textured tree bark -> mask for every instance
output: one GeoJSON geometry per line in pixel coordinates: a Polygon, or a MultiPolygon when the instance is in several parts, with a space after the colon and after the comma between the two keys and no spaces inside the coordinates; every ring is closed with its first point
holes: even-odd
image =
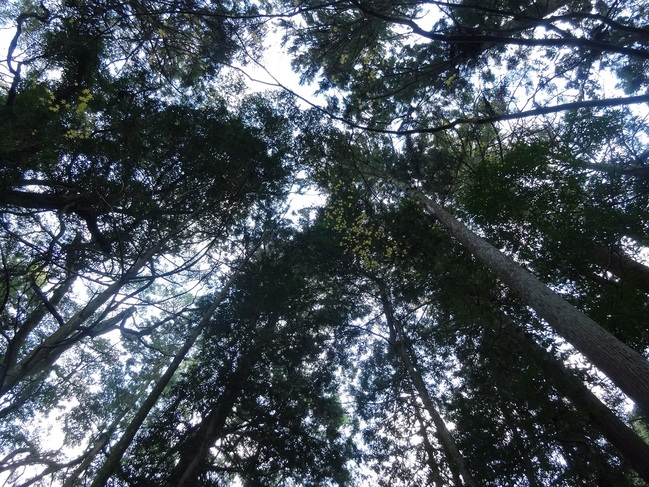
{"type": "Polygon", "coordinates": [[[638,474],[642,479],[649,483],[649,445],[618,417],[577,378],[568,371],[561,362],[544,350],[525,332],[512,326],[506,333],[505,342],[504,346],[524,350],[525,355],[533,360],[541,369],[555,388],[572,403],[575,408],[588,417],[592,425],[599,430],[609,443],[617,449],[620,455],[638,474]]]}
{"type": "Polygon", "coordinates": [[[582,312],[551,290],[533,275],[473,232],[443,209],[442,207],[417,190],[414,194],[422,201],[426,212],[438,220],[448,229],[449,233],[514,291],[552,327],[556,333],[568,341],[593,364],[612,380],[628,397],[632,399],[645,414],[649,415],[649,362],[640,354],[615,337],[582,312]]]}
{"type": "Polygon", "coordinates": [[[649,293],[649,268],[625,254],[622,249],[613,248],[609,249],[602,246],[593,246],[592,250],[589,255],[591,261],[603,270],[611,273],[623,281],[628,283],[643,292],[649,293]]]}
{"type": "Polygon", "coordinates": [[[384,283],[379,282],[383,311],[389,328],[391,339],[391,344],[399,356],[426,410],[430,416],[436,429],[436,434],[445,453],[448,465],[453,475],[456,487],[463,486],[478,487],[476,482],[443,419],[436,407],[429,393],[421,374],[417,369],[411,354],[401,327],[393,312],[391,302],[384,283]]]}

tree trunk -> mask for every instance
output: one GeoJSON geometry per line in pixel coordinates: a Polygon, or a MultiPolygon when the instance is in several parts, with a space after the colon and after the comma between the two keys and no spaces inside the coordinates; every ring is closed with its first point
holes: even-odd
{"type": "MultiPolygon", "coordinates": [[[[48,309],[43,303],[32,312],[22,324],[8,343],[2,364],[0,366],[0,389],[2,389],[9,367],[13,366],[17,361],[19,353],[29,335],[34,329],[47,315],[48,309]]],[[[61,285],[56,288],[52,294],[52,296],[49,300],[50,306],[57,306],[62,299],[72,288],[77,276],[73,275],[66,278],[61,285]]]]}
{"type": "Polygon", "coordinates": [[[534,467],[528,453],[529,449],[517,426],[512,414],[509,410],[509,406],[502,399],[503,391],[497,389],[501,389],[498,383],[496,388],[497,393],[501,399],[500,408],[507,426],[511,433],[516,452],[522,464],[524,474],[530,487],[539,487],[534,467]]]}
{"type": "Polygon", "coordinates": [[[625,282],[646,293],[649,293],[649,267],[646,266],[636,261],[624,253],[621,249],[617,248],[608,249],[602,246],[593,246],[592,250],[589,254],[590,260],[605,271],[609,272],[625,282]]]}
{"type": "MultiPolygon", "coordinates": [[[[65,349],[64,346],[74,333],[80,334],[83,323],[91,317],[105,304],[116,296],[125,285],[133,281],[138,275],[164,247],[168,241],[180,232],[196,216],[202,212],[204,208],[199,206],[187,220],[180,223],[167,235],[157,242],[118,279],[88,302],[85,307],[77,312],[22,359],[19,363],[6,365],[7,369],[0,384],[0,397],[9,391],[21,381],[45,371],[50,366],[54,363],[65,349]]],[[[86,327],[82,337],[89,333],[92,334],[92,327],[86,327]]]]}
{"type": "Polygon", "coordinates": [[[416,195],[422,202],[426,211],[440,221],[459,242],[513,290],[551,326],[556,333],[568,341],[594,365],[610,378],[645,414],[649,415],[649,363],[642,355],[635,351],[604,329],[582,312],[551,290],[534,276],[470,230],[429,198],[417,190],[416,195]]]}
{"type": "Polygon", "coordinates": [[[435,450],[428,436],[427,426],[424,419],[421,414],[418,405],[415,405],[415,413],[420,426],[420,431],[423,441],[424,449],[426,453],[427,462],[429,469],[429,480],[434,487],[444,487],[444,482],[441,476],[441,473],[435,457],[435,450]]]}
{"type": "Polygon", "coordinates": [[[577,378],[568,371],[561,362],[542,348],[525,332],[512,326],[506,333],[504,347],[522,350],[525,355],[531,358],[544,373],[546,377],[559,393],[568,399],[578,411],[587,416],[594,427],[599,430],[609,443],[617,449],[622,459],[637,472],[639,476],[649,484],[649,445],[644,441],[628,426],[620,419],[577,378]]]}
{"type": "MultiPolygon", "coordinates": [[[[122,420],[136,403],[138,398],[144,393],[152,381],[150,380],[145,382],[122,409],[121,413],[119,413],[111,423],[99,436],[92,445],[90,449],[80,458],[81,462],[77,468],[67,477],[61,487],[73,487],[77,484],[77,480],[92,462],[97,455],[109,442],[112,435],[118,427],[122,420]]],[[[157,375],[158,369],[156,369],[155,375],[157,375]]]]}
{"type": "Polygon", "coordinates": [[[201,320],[195,327],[176,354],[164,373],[159,379],[126,428],[120,439],[112,448],[105,462],[98,472],[90,487],[103,487],[117,468],[125,452],[132,442],[151,410],[157,402],[187,354],[211,319],[218,306],[225,300],[228,291],[240,272],[240,266],[230,277],[203,316],[201,320]]]}
{"type": "Polygon", "coordinates": [[[384,314],[389,328],[391,339],[391,344],[399,356],[426,410],[430,416],[436,429],[436,434],[445,453],[448,465],[454,477],[456,486],[462,486],[477,487],[477,483],[470,472],[465,460],[428,392],[426,384],[416,366],[402,329],[393,312],[391,302],[384,283],[378,282],[384,314]]]}
{"type": "Polygon", "coordinates": [[[577,163],[579,167],[588,170],[607,173],[607,174],[616,175],[630,176],[644,179],[649,177],[649,166],[640,165],[636,162],[624,165],[618,164],[592,163],[581,162],[583,163],[577,163]]]}
{"type": "Polygon", "coordinates": [[[187,485],[195,485],[195,478],[201,464],[207,456],[210,449],[218,438],[222,436],[224,427],[228,418],[232,413],[236,402],[241,392],[238,379],[246,380],[242,377],[238,377],[239,374],[235,374],[235,381],[230,382],[221,396],[217,404],[213,406],[205,421],[200,427],[188,445],[184,446],[180,459],[174,470],[171,483],[177,487],[183,487],[187,485]]]}

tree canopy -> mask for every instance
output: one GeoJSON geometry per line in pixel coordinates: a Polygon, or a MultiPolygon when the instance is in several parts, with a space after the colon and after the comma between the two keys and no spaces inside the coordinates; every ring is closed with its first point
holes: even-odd
{"type": "Polygon", "coordinates": [[[114,486],[331,485],[536,486],[649,485],[649,121],[649,8],[640,1],[434,1],[368,0],[231,2],[199,0],[15,0],[0,6],[0,20],[10,34],[0,79],[0,479],[8,485],[114,486]],[[259,67],[274,73],[267,53],[283,50],[303,88],[267,83],[265,92],[252,82],[259,67]],[[318,195],[317,203],[302,203],[305,192],[318,195]]]}

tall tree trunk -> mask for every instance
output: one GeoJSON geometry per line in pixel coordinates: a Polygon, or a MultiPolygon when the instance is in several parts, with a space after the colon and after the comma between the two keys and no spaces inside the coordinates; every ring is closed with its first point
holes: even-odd
{"type": "Polygon", "coordinates": [[[448,465],[453,475],[457,487],[462,486],[477,487],[477,483],[473,477],[465,461],[443,419],[431,398],[424,380],[416,365],[408,343],[400,324],[394,315],[390,298],[384,282],[378,282],[383,310],[390,332],[391,344],[397,353],[426,410],[430,416],[436,429],[436,434],[444,451],[448,465]]]}
{"type": "MultiPolygon", "coordinates": [[[[90,465],[99,452],[109,443],[111,437],[123,419],[135,404],[137,400],[146,390],[152,381],[150,380],[145,382],[123,407],[122,410],[111,423],[99,436],[94,442],[88,451],[80,457],[81,462],[77,468],[67,477],[61,487],[73,487],[77,484],[77,480],[90,465]]],[[[156,376],[158,369],[156,369],[156,376]]]]}
{"type": "Polygon", "coordinates": [[[577,162],[577,165],[581,168],[588,170],[607,173],[607,174],[628,176],[640,178],[649,178],[649,167],[641,165],[641,161],[636,161],[629,164],[613,164],[597,163],[577,162]]]}
{"type": "Polygon", "coordinates": [[[421,414],[418,405],[415,405],[415,413],[420,426],[420,433],[422,437],[425,453],[426,451],[427,464],[429,468],[429,480],[434,487],[444,487],[444,482],[441,476],[441,473],[437,464],[434,448],[430,441],[428,434],[428,426],[421,414]]]}
{"type": "Polygon", "coordinates": [[[177,487],[183,487],[187,485],[195,485],[195,480],[199,468],[217,439],[221,437],[228,417],[232,414],[235,404],[241,393],[241,381],[246,380],[238,370],[233,379],[228,383],[217,404],[213,406],[206,419],[190,441],[188,445],[184,446],[180,459],[174,470],[171,483],[177,487]]]}
{"type": "Polygon", "coordinates": [[[181,456],[172,474],[170,484],[181,487],[197,485],[197,477],[202,463],[208,455],[210,449],[218,439],[224,437],[224,428],[238,401],[242,395],[247,381],[256,365],[263,349],[272,341],[269,337],[275,334],[273,321],[273,326],[265,327],[255,333],[249,334],[242,348],[246,350],[238,361],[234,371],[223,378],[224,390],[200,426],[187,445],[183,445],[181,456]]]}
{"type": "Polygon", "coordinates": [[[417,190],[416,195],[422,202],[426,211],[441,222],[460,243],[493,272],[506,284],[523,298],[554,330],[558,334],[564,338],[614,382],[628,397],[632,399],[645,414],[649,415],[649,362],[640,354],[615,337],[582,312],[555,293],[529,272],[466,227],[447,212],[442,207],[417,190]]]}
{"type": "Polygon", "coordinates": [[[500,384],[496,384],[496,393],[501,400],[500,403],[500,409],[503,415],[506,424],[511,433],[515,449],[522,464],[524,474],[530,487],[539,487],[532,461],[527,453],[529,449],[517,426],[516,422],[509,409],[509,407],[501,397],[505,393],[500,386],[500,384]]]}
{"type": "MultiPolygon", "coordinates": [[[[87,336],[91,336],[96,337],[114,330],[135,312],[135,308],[131,307],[122,311],[116,315],[101,321],[92,325],[91,332],[81,332],[59,344],[56,348],[52,348],[49,354],[44,354],[41,358],[38,364],[39,369],[30,373],[27,377],[34,375],[39,371],[48,372],[61,354],[67,350],[87,336]]],[[[0,419],[4,418],[13,411],[21,407],[25,404],[39,387],[41,378],[37,377],[31,379],[27,385],[14,392],[9,405],[0,411],[0,419]]]]}
{"type": "Polygon", "coordinates": [[[103,487],[119,465],[125,452],[132,442],[151,410],[155,405],[171,380],[181,363],[211,319],[218,307],[225,299],[229,289],[238,276],[241,270],[241,265],[230,277],[203,316],[200,322],[196,325],[174,357],[162,376],[158,380],[152,390],[137,411],[123,433],[121,437],[112,448],[105,462],[98,472],[90,487],[103,487]]]}
{"type": "Polygon", "coordinates": [[[214,407],[208,416],[207,422],[202,425],[197,434],[195,449],[187,447],[184,451],[172,477],[179,480],[172,482],[177,487],[182,487],[186,485],[195,485],[194,480],[197,474],[197,470],[206,457],[211,446],[222,433],[224,427],[228,417],[232,412],[234,406],[235,398],[231,390],[227,389],[224,394],[224,400],[225,402],[214,407]]]}
{"type": "Polygon", "coordinates": [[[649,267],[646,266],[628,256],[622,249],[616,248],[608,249],[602,246],[593,246],[589,256],[590,260],[600,268],[614,275],[625,282],[644,292],[649,293],[649,267]]]}
{"type": "Polygon", "coordinates": [[[511,349],[522,350],[522,354],[530,358],[543,371],[545,376],[556,389],[561,394],[571,402],[576,409],[589,418],[590,423],[594,426],[619,453],[622,459],[637,472],[639,476],[649,484],[649,445],[644,441],[616,415],[576,377],[567,370],[561,362],[537,344],[533,338],[523,331],[512,325],[504,333],[502,346],[511,349]]]}

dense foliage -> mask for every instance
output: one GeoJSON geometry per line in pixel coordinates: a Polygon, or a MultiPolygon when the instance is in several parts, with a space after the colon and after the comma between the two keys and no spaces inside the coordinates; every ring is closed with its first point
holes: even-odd
{"type": "Polygon", "coordinates": [[[646,263],[649,241],[649,8],[641,1],[429,1],[371,0],[227,2],[208,0],[17,0],[0,5],[0,20],[11,34],[0,76],[0,480],[15,486],[237,485],[638,486],[649,484],[649,267],[646,263]],[[278,36],[308,99],[279,84],[264,93],[250,83],[261,65],[273,72],[264,49],[279,50],[278,36]],[[314,207],[299,207],[304,191],[320,196],[314,207]]]}

